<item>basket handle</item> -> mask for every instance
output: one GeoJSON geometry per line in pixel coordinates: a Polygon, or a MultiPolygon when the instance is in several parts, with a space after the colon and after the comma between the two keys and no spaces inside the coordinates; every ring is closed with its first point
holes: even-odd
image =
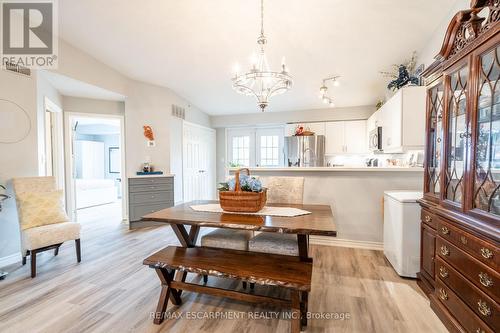
{"type": "Polygon", "coordinates": [[[246,172],[249,177],[250,173],[250,172],[248,168],[240,168],[242,169],[238,169],[235,173],[235,192],[241,192],[240,182],[239,177],[241,171],[246,171],[246,172]]]}

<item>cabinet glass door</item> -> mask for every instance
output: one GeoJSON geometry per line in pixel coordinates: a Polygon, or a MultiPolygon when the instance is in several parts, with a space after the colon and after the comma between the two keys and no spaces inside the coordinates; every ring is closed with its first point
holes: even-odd
{"type": "Polygon", "coordinates": [[[479,73],[479,84],[477,106],[477,135],[476,151],[474,164],[475,168],[474,179],[473,207],[496,215],[500,215],[500,195],[499,191],[500,185],[500,92],[499,81],[500,77],[499,48],[496,48],[480,56],[479,73]]]}
{"type": "Polygon", "coordinates": [[[462,202],[464,191],[464,179],[466,160],[467,129],[466,114],[467,97],[468,67],[466,66],[452,73],[449,78],[448,107],[448,141],[446,153],[447,166],[446,164],[445,195],[445,199],[458,203],[462,202]]]}
{"type": "Polygon", "coordinates": [[[429,140],[428,138],[429,145],[427,169],[427,184],[428,192],[437,196],[440,192],[440,171],[442,148],[443,128],[442,123],[444,99],[444,91],[443,84],[441,83],[429,90],[429,106],[430,110],[429,115],[429,140]]]}

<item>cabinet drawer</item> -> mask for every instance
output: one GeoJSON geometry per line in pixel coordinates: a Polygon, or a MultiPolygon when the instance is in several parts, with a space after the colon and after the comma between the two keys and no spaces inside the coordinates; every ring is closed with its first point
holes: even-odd
{"type": "Polygon", "coordinates": [[[474,257],[487,265],[497,271],[500,266],[500,253],[499,248],[472,235],[460,229],[452,224],[441,218],[437,218],[438,229],[437,230],[440,236],[470,254],[474,257]]]}
{"type": "Polygon", "coordinates": [[[152,191],[148,192],[140,192],[130,193],[130,204],[145,204],[165,202],[169,202],[174,200],[174,196],[172,191],[152,191]]]}
{"type": "Polygon", "coordinates": [[[172,191],[173,189],[173,184],[163,183],[159,183],[161,184],[138,185],[133,185],[129,186],[129,193],[140,192],[161,191],[172,191]]]}
{"type": "Polygon", "coordinates": [[[141,205],[130,205],[130,221],[137,221],[141,220],[142,216],[170,207],[174,206],[173,201],[171,202],[157,204],[141,205]]]}
{"type": "Polygon", "coordinates": [[[489,328],[466,304],[462,302],[460,298],[438,278],[436,282],[435,296],[450,312],[461,325],[462,325],[466,332],[494,333],[494,331],[489,328]]]}
{"type": "Polygon", "coordinates": [[[138,185],[143,185],[164,184],[173,184],[173,177],[147,177],[145,178],[129,178],[129,185],[133,186],[138,185]]]}
{"type": "Polygon", "coordinates": [[[421,211],[421,221],[425,223],[434,229],[436,229],[436,223],[434,214],[429,211],[429,210],[422,208],[421,211]]]}
{"type": "Polygon", "coordinates": [[[438,236],[436,243],[436,251],[440,258],[444,259],[445,262],[450,264],[484,292],[498,303],[500,299],[500,279],[498,273],[477,260],[465,252],[438,236]]]}
{"type": "Polygon", "coordinates": [[[500,332],[500,311],[498,304],[463,277],[462,275],[440,258],[438,258],[436,264],[438,278],[456,293],[478,316],[497,332],[500,332]]]}

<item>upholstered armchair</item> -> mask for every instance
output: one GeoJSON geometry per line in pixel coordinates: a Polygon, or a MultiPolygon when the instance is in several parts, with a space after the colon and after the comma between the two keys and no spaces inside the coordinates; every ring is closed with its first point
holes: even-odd
{"type": "Polygon", "coordinates": [[[26,257],[30,255],[31,265],[31,277],[36,277],[36,254],[48,250],[54,250],[54,255],[58,255],[59,247],[66,241],[74,240],[76,248],[77,262],[81,262],[80,237],[80,223],[70,222],[64,209],[63,198],[63,191],[56,188],[56,182],[54,177],[30,177],[26,178],[17,178],[13,179],[13,185],[15,193],[21,234],[21,238],[22,264],[26,265],[26,257]]]}

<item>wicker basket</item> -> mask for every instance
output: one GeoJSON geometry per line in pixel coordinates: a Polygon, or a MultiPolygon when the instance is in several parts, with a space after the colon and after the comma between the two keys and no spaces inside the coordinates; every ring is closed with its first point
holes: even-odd
{"type": "Polygon", "coordinates": [[[254,192],[242,191],[240,185],[239,176],[241,171],[246,171],[247,175],[251,175],[249,169],[238,169],[235,174],[235,191],[219,191],[219,198],[221,207],[224,211],[237,212],[257,212],[261,210],[265,205],[267,198],[267,189],[263,188],[262,192],[254,192]]]}

